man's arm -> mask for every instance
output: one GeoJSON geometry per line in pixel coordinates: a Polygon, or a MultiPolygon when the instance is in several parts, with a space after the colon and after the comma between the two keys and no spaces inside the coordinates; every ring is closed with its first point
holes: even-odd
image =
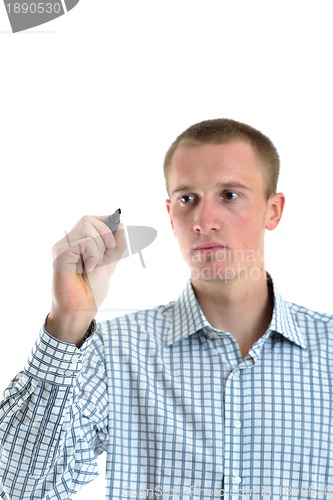
{"type": "Polygon", "coordinates": [[[99,217],[85,216],[78,222],[68,234],[53,247],[54,267],[52,293],[52,306],[47,321],[46,327],[49,333],[61,340],[74,343],[79,347],[89,326],[105,297],[107,292],[110,278],[126,247],[123,227],[119,226],[118,230],[113,234],[107,224],[107,217],[99,217]]]}
{"type": "Polygon", "coordinates": [[[52,305],[45,327],[38,340],[24,371],[19,374],[5,392],[5,398],[0,404],[0,495],[9,494],[11,500],[19,499],[58,498],[62,500],[80,489],[81,485],[91,481],[97,474],[96,455],[105,449],[107,438],[107,404],[103,352],[97,338],[85,340],[86,332],[107,292],[109,281],[117,262],[125,250],[126,244],[121,226],[114,235],[105,223],[107,217],[83,217],[68,234],[54,246],[54,268],[52,305]],[[84,361],[90,341],[94,344],[87,363],[84,361]]]}
{"type": "Polygon", "coordinates": [[[107,391],[102,342],[96,334],[79,349],[74,345],[61,342],[42,331],[25,368],[12,382],[5,392],[5,398],[0,404],[0,439],[1,445],[0,474],[2,485],[11,500],[18,499],[43,498],[48,494],[53,498],[63,499],[78,491],[83,485],[93,480],[98,474],[96,456],[106,449],[107,437],[107,391]]]}

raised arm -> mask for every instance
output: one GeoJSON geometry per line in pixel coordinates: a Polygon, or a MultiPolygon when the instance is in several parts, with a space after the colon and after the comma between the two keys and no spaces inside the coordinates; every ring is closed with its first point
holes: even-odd
{"type": "Polygon", "coordinates": [[[118,261],[125,249],[126,245],[122,226],[113,234],[110,228],[106,225],[107,217],[98,217],[84,216],[67,235],[53,247],[54,263],[53,290],[52,307],[46,323],[46,330],[60,340],[74,343],[79,346],[82,341],[91,322],[104,299],[107,292],[110,278],[118,261]]]}
{"type": "Polygon", "coordinates": [[[121,227],[113,234],[104,222],[105,218],[85,217],[74,226],[71,232],[54,246],[54,270],[52,308],[24,370],[17,375],[5,392],[3,400],[0,404],[0,497],[11,500],[55,498],[63,499],[67,498],[97,476],[96,456],[105,449],[107,441],[107,392],[102,341],[98,335],[91,335],[85,340],[87,331],[108,290],[109,281],[114,269],[126,246],[121,227]]]}

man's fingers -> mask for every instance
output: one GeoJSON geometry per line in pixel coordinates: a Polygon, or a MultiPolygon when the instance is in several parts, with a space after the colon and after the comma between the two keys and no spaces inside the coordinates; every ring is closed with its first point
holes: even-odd
{"type": "Polygon", "coordinates": [[[106,249],[104,261],[105,264],[110,264],[119,260],[124,257],[128,256],[128,248],[125,233],[125,229],[123,225],[124,224],[120,224],[117,230],[114,234],[115,245],[116,244],[115,248],[110,249],[106,249]]]}
{"type": "Polygon", "coordinates": [[[54,268],[59,271],[64,272],[76,272],[80,274],[86,272],[91,272],[98,266],[106,265],[119,260],[126,247],[126,242],[124,236],[124,226],[120,225],[114,236],[103,221],[92,217],[84,217],[73,229],[70,233],[66,234],[64,238],[54,246],[54,268]]]}

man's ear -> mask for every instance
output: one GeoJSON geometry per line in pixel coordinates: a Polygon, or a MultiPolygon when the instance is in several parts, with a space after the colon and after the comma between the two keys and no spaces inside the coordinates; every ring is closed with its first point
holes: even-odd
{"type": "Polygon", "coordinates": [[[167,199],[166,201],[166,205],[170,220],[171,226],[174,233],[174,227],[173,222],[171,216],[171,204],[170,199],[167,199]]]}
{"type": "Polygon", "coordinates": [[[266,221],[266,229],[270,230],[274,230],[280,222],[282,215],[284,207],[285,201],[285,197],[283,193],[274,193],[268,201],[268,207],[266,221]]]}

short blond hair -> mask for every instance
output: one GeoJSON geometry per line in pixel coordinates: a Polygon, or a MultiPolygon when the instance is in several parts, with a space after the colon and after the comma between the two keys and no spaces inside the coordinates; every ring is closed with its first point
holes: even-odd
{"type": "Polygon", "coordinates": [[[164,159],[164,173],[167,190],[168,190],[168,178],[173,156],[175,151],[180,144],[195,146],[206,144],[224,144],[229,143],[235,140],[244,140],[251,144],[254,150],[257,154],[263,165],[265,170],[266,188],[266,193],[267,199],[274,193],[276,193],[280,167],[280,161],[278,153],[274,145],[270,139],[258,130],[246,124],[230,119],[213,119],[200,122],[189,127],[176,138],[169,148],[164,159]]]}

